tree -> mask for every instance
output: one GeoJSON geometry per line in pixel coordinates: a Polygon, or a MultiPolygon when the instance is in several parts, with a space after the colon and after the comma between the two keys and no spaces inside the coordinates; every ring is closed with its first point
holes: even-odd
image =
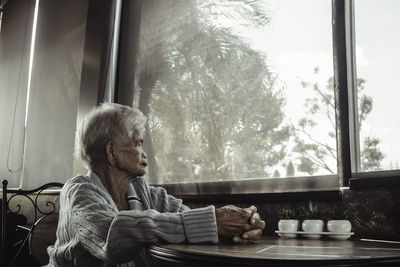
{"type": "Polygon", "coordinates": [[[378,146],[380,142],[379,138],[367,137],[363,140],[363,148],[361,152],[361,166],[363,170],[379,170],[380,168],[381,161],[382,161],[384,157],[378,146]]]}
{"type": "Polygon", "coordinates": [[[287,167],[286,174],[287,177],[293,177],[295,175],[295,171],[294,166],[292,161],[290,159],[290,161],[287,167]]]}
{"type": "Polygon", "coordinates": [[[170,182],[194,180],[209,181],[231,179],[235,177],[250,177],[271,176],[272,167],[285,157],[285,144],[290,134],[290,127],[283,124],[284,115],[282,111],[285,101],[275,83],[276,76],[270,72],[264,55],[252,48],[246,40],[233,28],[213,22],[213,16],[222,16],[233,24],[261,27],[269,21],[262,1],[246,0],[223,1],[209,0],[196,1],[176,0],[173,5],[166,1],[154,1],[144,1],[142,21],[141,41],[136,79],[141,93],[139,104],[149,118],[150,146],[154,147],[153,160],[158,167],[152,171],[153,178],[158,177],[159,182],[170,182]],[[156,3],[158,12],[153,11],[156,3]]]}
{"type": "MultiPolygon", "coordinates": [[[[302,81],[302,87],[312,89],[315,96],[306,100],[305,104],[308,116],[300,119],[296,128],[295,146],[294,151],[298,153],[298,157],[299,163],[297,167],[298,170],[307,173],[311,175],[320,170],[330,173],[335,173],[337,158],[335,143],[336,137],[335,109],[333,80],[332,76],[327,82],[325,89],[321,88],[317,81],[313,84],[302,81]],[[330,126],[326,128],[326,136],[317,138],[311,133],[323,118],[328,121],[330,126]]],[[[381,162],[384,157],[379,148],[380,139],[372,137],[366,137],[363,141],[360,157],[361,159],[361,166],[363,170],[379,170],[381,162]]],[[[357,81],[358,109],[358,129],[355,130],[360,132],[363,123],[372,110],[373,106],[373,99],[363,93],[366,81],[360,77],[357,81]]],[[[315,75],[319,74],[319,69],[317,66],[314,70],[315,75]]]]}

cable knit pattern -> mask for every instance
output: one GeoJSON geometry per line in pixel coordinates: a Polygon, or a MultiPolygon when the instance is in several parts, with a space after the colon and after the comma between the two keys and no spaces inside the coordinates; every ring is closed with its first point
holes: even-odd
{"type": "Polygon", "coordinates": [[[146,244],[158,242],[179,243],[185,242],[196,243],[218,243],[218,237],[214,206],[196,209],[191,209],[182,204],[181,200],[167,194],[166,190],[160,187],[149,186],[143,178],[136,178],[128,191],[128,198],[132,195],[130,203],[131,210],[119,211],[97,175],[90,171],[88,176],[77,176],[67,181],[60,194],[60,210],[56,244],[48,248],[50,259],[49,266],[142,266],[149,263],[144,248],[146,244]]]}

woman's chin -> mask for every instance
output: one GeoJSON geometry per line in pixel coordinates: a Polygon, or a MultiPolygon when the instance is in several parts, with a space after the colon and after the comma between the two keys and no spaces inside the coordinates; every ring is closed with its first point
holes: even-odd
{"type": "Polygon", "coordinates": [[[146,174],[146,170],[144,169],[140,171],[139,171],[137,176],[140,177],[145,175],[146,174]]]}

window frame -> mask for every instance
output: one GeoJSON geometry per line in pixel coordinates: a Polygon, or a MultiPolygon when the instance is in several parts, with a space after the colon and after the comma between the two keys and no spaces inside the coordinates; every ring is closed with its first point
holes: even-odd
{"type": "MultiPolygon", "coordinates": [[[[153,184],[167,189],[169,193],[182,197],[193,199],[200,199],[209,196],[213,198],[220,197],[224,199],[228,196],[248,196],[301,193],[317,194],[325,192],[334,192],[335,197],[344,188],[354,189],[387,186],[400,186],[400,170],[358,173],[357,168],[359,157],[358,133],[356,133],[357,109],[356,80],[354,25],[354,6],[353,0],[332,0],[332,29],[333,41],[332,45],[334,70],[337,132],[337,162],[338,166],[336,175],[278,178],[262,178],[258,179],[215,182],[193,183],[153,184]]],[[[116,94],[129,95],[129,100],[132,104],[134,91],[127,86],[123,87],[118,86],[116,94]]],[[[133,42],[135,55],[137,55],[138,40],[140,25],[135,30],[135,34],[130,37],[133,42]]],[[[127,21],[132,20],[131,16],[124,13],[122,19],[122,31],[127,21]]],[[[125,60],[119,63],[119,71],[124,70],[125,60]]],[[[122,41],[119,45],[126,48],[129,41],[122,41]]],[[[118,56],[122,60],[127,52],[122,51],[118,56]]],[[[118,103],[126,104],[127,100],[117,100],[118,103]]],[[[136,16],[135,25],[140,24],[137,18],[141,16],[136,16]]],[[[117,84],[125,84],[120,79],[117,84]]],[[[121,38],[126,38],[123,33],[121,38]]],[[[327,193],[327,198],[331,198],[327,193]]]]}
{"type": "Polygon", "coordinates": [[[350,158],[350,164],[347,162],[345,163],[349,166],[345,166],[350,169],[349,178],[343,177],[343,184],[353,190],[364,189],[368,189],[382,187],[400,187],[400,170],[390,170],[372,171],[360,172],[360,145],[359,132],[357,131],[358,111],[356,55],[355,20],[355,15],[354,0],[332,0],[336,2],[343,2],[344,6],[342,11],[344,15],[345,25],[345,35],[346,49],[340,52],[345,52],[347,77],[348,110],[349,126],[347,129],[342,129],[349,139],[350,146],[349,144],[350,151],[348,151],[350,158]]]}

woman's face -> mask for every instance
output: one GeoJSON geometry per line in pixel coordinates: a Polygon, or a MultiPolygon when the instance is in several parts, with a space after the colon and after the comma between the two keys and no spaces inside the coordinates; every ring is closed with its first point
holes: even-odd
{"type": "Polygon", "coordinates": [[[136,177],[138,176],[142,176],[146,173],[146,169],[147,165],[146,155],[142,148],[143,141],[142,137],[138,136],[134,136],[129,142],[128,144],[117,147],[115,157],[116,155],[116,167],[127,174],[127,175],[136,177]]]}

